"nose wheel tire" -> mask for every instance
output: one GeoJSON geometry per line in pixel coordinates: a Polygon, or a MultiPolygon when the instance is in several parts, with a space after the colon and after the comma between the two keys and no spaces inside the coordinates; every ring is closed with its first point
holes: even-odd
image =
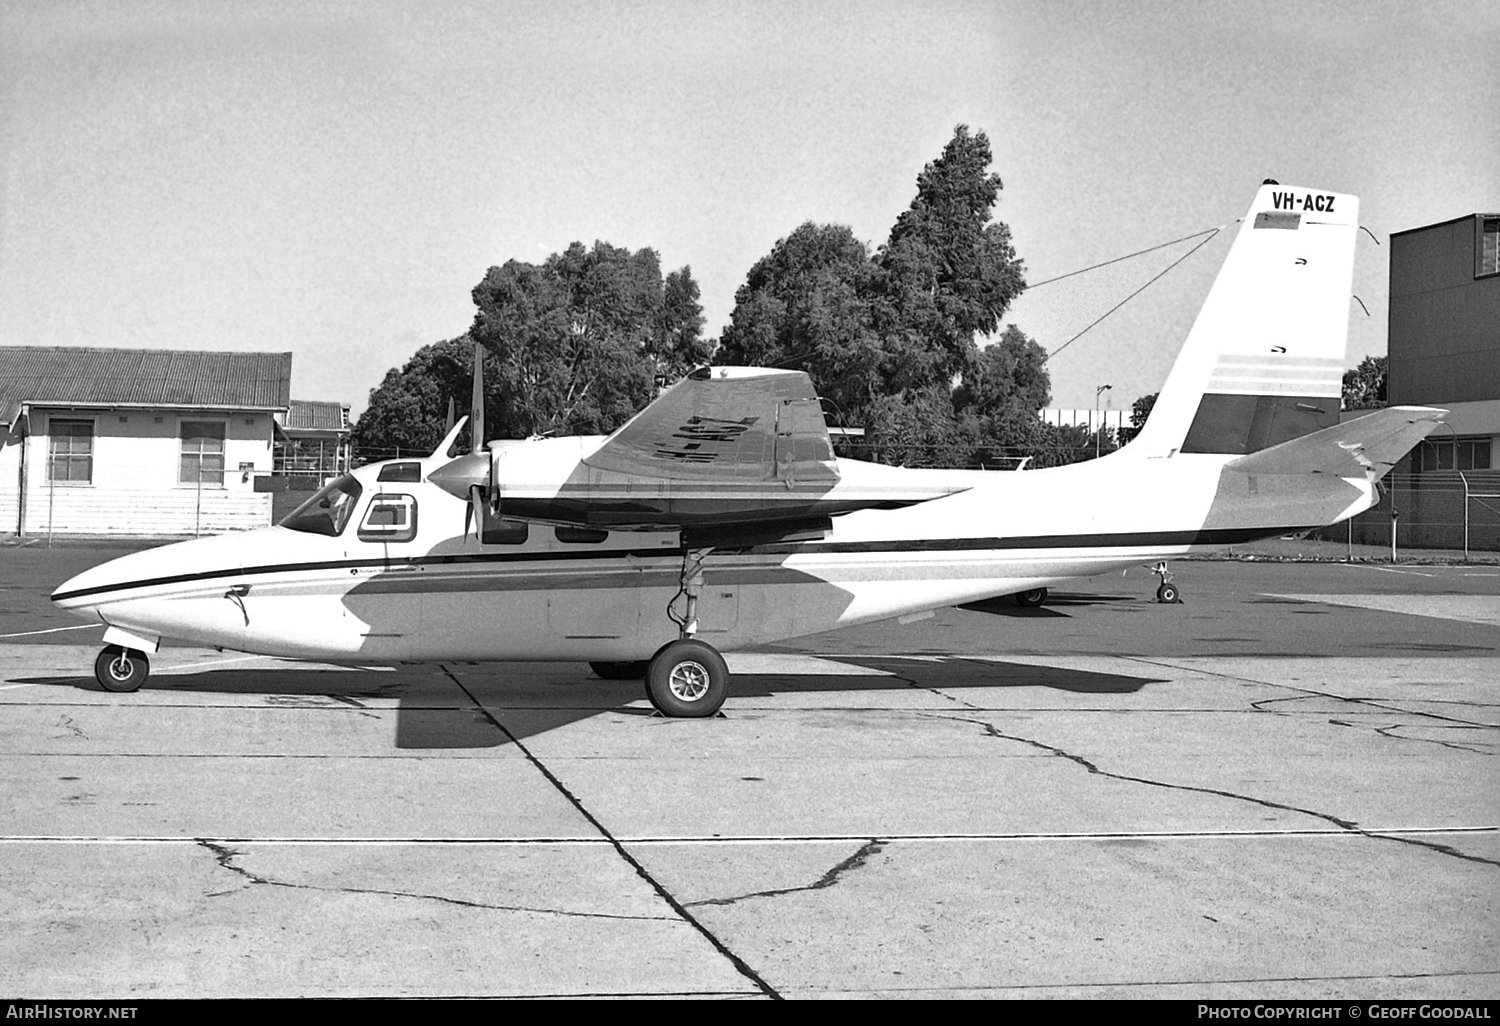
{"type": "Polygon", "coordinates": [[[96,680],[107,691],[121,693],[135,692],[143,685],[149,673],[149,662],[145,654],[139,651],[112,645],[99,653],[94,664],[96,680]]]}
{"type": "Polygon", "coordinates": [[[1159,603],[1168,604],[1175,604],[1180,602],[1180,592],[1176,585],[1169,583],[1162,583],[1157,590],[1156,594],[1156,598],[1159,603]]]}
{"type": "Polygon", "coordinates": [[[724,658],[711,646],[698,640],[688,639],[673,642],[664,647],[652,660],[646,675],[647,696],[655,708],[667,717],[709,717],[718,712],[728,694],[729,675],[724,658]]]}
{"type": "Polygon", "coordinates": [[[1012,599],[1019,607],[1028,608],[1040,607],[1046,600],[1048,593],[1047,588],[1038,588],[1013,594],[1012,599]]]}

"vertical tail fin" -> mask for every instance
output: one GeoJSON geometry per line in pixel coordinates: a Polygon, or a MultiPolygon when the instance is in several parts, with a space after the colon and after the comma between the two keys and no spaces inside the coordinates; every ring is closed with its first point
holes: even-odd
{"type": "Polygon", "coordinates": [[[1348,325],[1348,311],[1359,206],[1355,196],[1267,183],[1258,192],[1142,431],[1126,450],[1138,456],[1164,457],[1182,453],[1248,454],[1338,423],[1348,325]]]}

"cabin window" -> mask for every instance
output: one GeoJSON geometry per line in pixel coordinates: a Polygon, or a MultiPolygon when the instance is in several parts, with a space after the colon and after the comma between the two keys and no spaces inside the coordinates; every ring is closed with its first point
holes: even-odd
{"type": "Polygon", "coordinates": [[[565,543],[578,544],[597,544],[607,540],[608,530],[577,527],[557,526],[555,530],[555,536],[557,541],[565,543]]]}
{"type": "Polygon", "coordinates": [[[350,475],[343,475],[321,489],[300,506],[280,521],[279,526],[300,532],[333,536],[340,535],[351,516],[362,490],[358,482],[350,475]]]}
{"type": "Polygon", "coordinates": [[[94,424],[92,420],[49,419],[49,452],[48,477],[49,481],[82,484],[90,484],[92,479],[92,447],[94,431],[94,424]]]}
{"type": "Polygon", "coordinates": [[[382,467],[378,476],[379,482],[414,483],[421,481],[421,462],[398,462],[388,464],[382,467]]]}
{"type": "Polygon", "coordinates": [[[358,532],[361,541],[409,542],[415,537],[417,528],[417,503],[412,495],[380,493],[373,497],[358,532]]]}
{"type": "Polygon", "coordinates": [[[180,462],[179,483],[201,486],[205,485],[220,487],[224,486],[225,452],[225,426],[223,422],[201,421],[183,421],[180,426],[180,462]]]}
{"type": "Polygon", "coordinates": [[[526,543],[530,534],[528,522],[491,517],[486,508],[483,517],[484,521],[481,532],[481,543],[487,545],[518,545],[526,543]]]}

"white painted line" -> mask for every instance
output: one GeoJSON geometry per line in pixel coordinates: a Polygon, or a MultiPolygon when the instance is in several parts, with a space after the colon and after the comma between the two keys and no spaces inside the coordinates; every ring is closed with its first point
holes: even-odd
{"type": "Polygon", "coordinates": [[[1346,566],[1402,574],[1429,577],[1437,576],[1435,574],[1423,573],[1412,570],[1407,570],[1391,567],[1387,567],[1365,564],[1339,564],[1346,566]]]}
{"type": "Polygon", "coordinates": [[[0,687],[0,690],[8,690],[32,686],[36,686],[35,684],[27,683],[21,684],[13,684],[0,687]]]}
{"type": "MultiPolygon", "coordinates": [[[[645,845],[697,845],[706,846],[846,843],[876,838],[886,842],[945,843],[972,841],[1086,841],[1124,839],[1201,840],[1339,837],[1354,840],[1369,837],[1417,837],[1439,835],[1475,835],[1500,833],[1500,825],[1395,828],[1363,827],[1357,830],[1333,827],[1269,830],[1237,830],[1117,831],[1010,833],[994,832],[958,834],[856,833],[812,835],[783,835],[707,836],[615,835],[620,842],[645,845]]],[[[469,846],[572,845],[595,846],[611,843],[605,837],[529,836],[327,837],[165,836],[14,835],[0,837],[0,844],[198,844],[205,840],[222,843],[297,846],[469,846]]]]}
{"type": "Polygon", "coordinates": [[[0,639],[16,638],[62,632],[89,629],[102,629],[105,624],[85,624],[66,627],[6,634],[0,634],[0,639]]]}

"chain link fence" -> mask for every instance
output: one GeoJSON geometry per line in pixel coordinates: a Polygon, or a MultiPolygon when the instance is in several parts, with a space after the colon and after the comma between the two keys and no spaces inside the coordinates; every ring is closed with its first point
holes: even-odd
{"type": "Polygon", "coordinates": [[[1364,548],[1374,547],[1398,560],[1431,557],[1493,560],[1500,557],[1500,470],[1462,471],[1395,472],[1381,482],[1380,503],[1343,524],[1318,532],[1318,538],[1364,548]]]}

